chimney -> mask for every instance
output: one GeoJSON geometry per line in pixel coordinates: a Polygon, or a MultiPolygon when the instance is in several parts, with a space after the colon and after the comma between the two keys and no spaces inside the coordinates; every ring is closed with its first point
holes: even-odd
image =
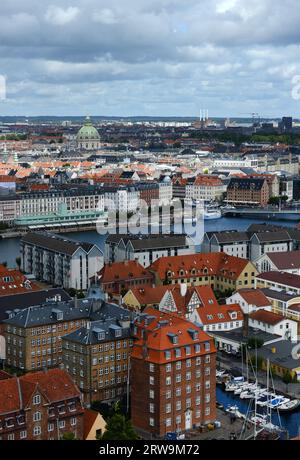
{"type": "Polygon", "coordinates": [[[243,338],[248,338],[249,332],[249,316],[248,314],[244,314],[243,329],[243,338]]]}
{"type": "Polygon", "coordinates": [[[181,285],[180,283],[180,292],[182,297],[184,297],[187,293],[187,285],[186,283],[182,283],[181,285]]]}

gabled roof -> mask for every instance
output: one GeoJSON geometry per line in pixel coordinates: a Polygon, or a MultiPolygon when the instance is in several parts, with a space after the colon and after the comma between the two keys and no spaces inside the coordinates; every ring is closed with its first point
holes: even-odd
{"type": "Polygon", "coordinates": [[[49,232],[37,233],[32,232],[27,234],[22,238],[22,242],[34,245],[50,250],[60,253],[65,254],[72,256],[80,247],[88,254],[95,245],[91,243],[81,242],[74,241],[58,235],[49,232]]]}
{"type": "Polygon", "coordinates": [[[27,374],[20,377],[14,377],[2,380],[0,380],[0,392],[1,396],[0,401],[0,415],[16,412],[26,408],[30,402],[30,400],[37,387],[49,402],[54,402],[63,401],[68,399],[80,397],[80,391],[73,382],[70,376],[66,371],[59,369],[51,369],[51,370],[27,374]]]}
{"type": "Polygon", "coordinates": [[[109,264],[104,265],[104,267],[98,273],[100,283],[110,283],[119,282],[122,280],[128,280],[137,278],[142,279],[152,279],[152,274],[135,260],[133,261],[128,261],[109,264]]]}
{"type": "Polygon", "coordinates": [[[289,287],[300,289],[300,276],[286,272],[282,271],[280,272],[274,271],[270,271],[272,272],[262,273],[258,275],[257,274],[257,279],[271,282],[275,283],[289,287]]]}
{"type": "Polygon", "coordinates": [[[262,291],[258,289],[242,289],[236,292],[245,300],[247,304],[251,305],[255,305],[257,307],[265,307],[270,305],[270,301],[268,299],[262,291]]]}
{"type": "Polygon", "coordinates": [[[285,320],[286,319],[284,316],[276,314],[272,312],[261,309],[249,315],[249,318],[252,320],[262,322],[271,325],[275,325],[285,320]]]}
{"type": "MultiPolygon", "coordinates": [[[[148,269],[156,273],[161,280],[165,280],[170,273],[169,279],[198,276],[222,276],[231,279],[236,280],[244,270],[250,262],[246,259],[231,256],[224,253],[211,253],[207,254],[199,254],[165,257],[157,259],[148,269]],[[183,271],[183,275],[179,274],[183,271]]],[[[252,269],[255,271],[254,265],[252,269]]]]}
{"type": "Polygon", "coordinates": [[[289,252],[267,253],[267,256],[272,262],[276,267],[276,268],[280,270],[284,270],[299,269],[300,267],[300,251],[293,251],[289,252]]]}

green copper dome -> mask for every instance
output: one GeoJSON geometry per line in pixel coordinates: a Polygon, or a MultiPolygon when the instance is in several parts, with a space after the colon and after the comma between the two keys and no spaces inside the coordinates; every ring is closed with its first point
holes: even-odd
{"type": "Polygon", "coordinates": [[[90,117],[87,117],[83,127],[80,129],[77,135],[77,141],[99,140],[100,140],[100,136],[97,130],[93,125],[90,119],[90,117]]]}

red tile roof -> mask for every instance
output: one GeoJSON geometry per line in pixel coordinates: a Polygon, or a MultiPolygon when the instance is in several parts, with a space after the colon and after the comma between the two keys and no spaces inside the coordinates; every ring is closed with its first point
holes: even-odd
{"type": "Polygon", "coordinates": [[[286,319],[284,316],[276,314],[272,312],[261,309],[249,315],[250,320],[258,321],[272,325],[275,325],[286,319]]]}
{"type": "Polygon", "coordinates": [[[18,411],[27,407],[31,401],[31,399],[37,387],[49,402],[55,402],[62,401],[80,396],[80,392],[67,372],[60,369],[52,369],[45,372],[38,372],[29,374],[19,377],[14,377],[0,380],[0,392],[1,396],[0,401],[0,414],[12,413],[18,411]]]}
{"type": "Polygon", "coordinates": [[[99,413],[93,410],[87,409],[85,409],[84,412],[84,435],[83,439],[86,440],[91,431],[92,428],[96,420],[99,415],[99,413]]]}
{"type": "MultiPolygon", "coordinates": [[[[165,280],[166,278],[173,279],[187,278],[209,276],[221,276],[230,279],[236,280],[241,274],[250,262],[246,259],[231,256],[224,253],[210,253],[208,254],[198,254],[178,256],[160,258],[151,265],[148,269],[158,274],[160,280],[165,280]],[[166,275],[170,273],[170,278],[166,275]],[[183,271],[182,275],[179,273],[183,271]]],[[[253,266],[253,271],[255,270],[253,266]]]]}
{"type": "Polygon", "coordinates": [[[9,269],[2,265],[0,265],[0,296],[12,295],[15,294],[26,293],[32,291],[41,290],[35,283],[28,280],[27,277],[18,270],[14,269],[9,269]]]}
{"type": "MultiPolygon", "coordinates": [[[[166,360],[164,352],[191,345],[198,343],[202,344],[209,342],[211,351],[207,352],[202,345],[199,355],[216,352],[216,350],[213,339],[199,327],[187,320],[173,313],[163,313],[151,307],[147,307],[144,312],[153,319],[150,323],[145,324],[145,319],[140,319],[135,323],[139,330],[136,337],[132,351],[132,358],[145,359],[152,362],[170,362],[170,360],[166,360]],[[172,334],[177,336],[178,342],[174,344],[171,340],[172,334]],[[198,339],[194,339],[189,331],[195,331],[198,335],[198,339]],[[142,338],[141,330],[145,330],[146,334],[142,338]]],[[[188,358],[193,355],[187,355],[188,358]]]]}
{"type": "Polygon", "coordinates": [[[238,294],[250,305],[254,305],[257,307],[264,307],[269,306],[272,304],[269,300],[261,290],[257,289],[242,289],[238,291],[238,294]]]}
{"type": "Polygon", "coordinates": [[[104,265],[104,266],[98,274],[99,279],[100,283],[113,283],[118,282],[135,279],[150,279],[154,276],[146,269],[135,260],[133,261],[127,261],[118,263],[108,264],[104,265]]]}

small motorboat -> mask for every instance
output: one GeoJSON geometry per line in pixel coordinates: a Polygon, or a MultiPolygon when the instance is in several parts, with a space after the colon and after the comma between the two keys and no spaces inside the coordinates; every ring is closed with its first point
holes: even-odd
{"type": "Polygon", "coordinates": [[[270,400],[269,401],[266,406],[271,409],[275,409],[281,405],[282,404],[284,404],[290,402],[290,400],[289,398],[285,398],[281,396],[275,396],[277,397],[270,400]]]}
{"type": "Polygon", "coordinates": [[[236,416],[238,418],[245,418],[244,414],[241,413],[238,406],[234,405],[236,406],[228,406],[226,410],[227,413],[236,416]]]}
{"type": "Polygon", "coordinates": [[[290,402],[283,403],[278,406],[278,410],[281,412],[291,412],[295,411],[300,408],[300,400],[296,399],[292,400],[288,401],[290,402]]]}

